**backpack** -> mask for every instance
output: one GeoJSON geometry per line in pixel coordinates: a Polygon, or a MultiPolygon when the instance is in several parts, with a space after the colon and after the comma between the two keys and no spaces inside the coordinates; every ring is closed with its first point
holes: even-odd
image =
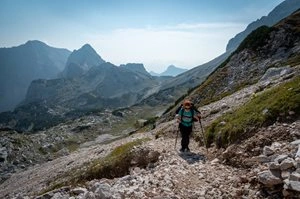
{"type": "MultiPolygon", "coordinates": [[[[192,105],[191,109],[192,117],[192,123],[198,121],[198,120],[194,118],[194,113],[197,112],[195,113],[200,113],[200,110],[199,112],[193,104],[192,105]]],[[[183,106],[182,104],[178,109],[177,107],[176,114],[179,114],[179,112],[184,111],[183,106]]],[[[183,116],[181,113],[181,121],[183,116]]]]}
{"type": "MultiPolygon", "coordinates": [[[[194,112],[199,113],[201,112],[195,107],[193,103],[190,105],[192,105],[191,108],[192,111],[193,109],[192,114],[193,122],[197,121],[194,117],[194,112]]],[[[178,113],[182,110],[180,109],[183,109],[183,104],[182,104],[176,109],[175,114],[180,114],[178,113]]]]}

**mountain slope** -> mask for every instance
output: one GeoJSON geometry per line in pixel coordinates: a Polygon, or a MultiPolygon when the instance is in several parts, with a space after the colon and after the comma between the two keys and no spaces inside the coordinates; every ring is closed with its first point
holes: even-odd
{"type": "Polygon", "coordinates": [[[268,17],[264,17],[256,22],[251,23],[246,30],[238,34],[235,38],[230,40],[227,46],[225,53],[207,63],[196,67],[186,72],[181,74],[174,78],[168,81],[164,82],[159,91],[151,96],[142,103],[144,104],[153,105],[158,103],[163,104],[167,106],[177,100],[180,100],[183,94],[188,94],[188,90],[190,90],[199,85],[224,61],[229,57],[244,39],[247,35],[260,26],[267,25],[273,25],[289,15],[296,10],[300,8],[300,2],[292,0],[286,0],[269,13],[268,17]]]}
{"type": "Polygon", "coordinates": [[[212,74],[208,78],[200,87],[193,92],[193,98],[198,105],[206,103],[225,93],[231,93],[244,86],[257,82],[269,68],[288,65],[295,65],[299,64],[300,44],[299,45],[300,37],[300,31],[298,27],[300,26],[300,11],[298,11],[271,28],[264,26],[259,28],[251,33],[241,44],[235,53],[234,53],[212,74]]]}
{"type": "Polygon", "coordinates": [[[4,111],[11,110],[22,100],[24,99],[27,89],[31,81],[35,79],[42,78],[46,79],[55,78],[59,72],[63,69],[65,65],[70,52],[65,49],[60,49],[51,47],[39,41],[29,41],[25,44],[21,45],[17,47],[7,48],[0,48],[0,112],[4,111]]]}
{"type": "Polygon", "coordinates": [[[228,42],[226,49],[226,51],[230,51],[235,50],[246,37],[249,34],[254,30],[261,26],[265,25],[268,26],[272,26],[278,22],[279,21],[288,16],[295,11],[300,8],[300,1],[296,0],[286,0],[280,4],[273,9],[268,15],[263,17],[248,25],[246,29],[242,32],[238,34],[228,42]]]}

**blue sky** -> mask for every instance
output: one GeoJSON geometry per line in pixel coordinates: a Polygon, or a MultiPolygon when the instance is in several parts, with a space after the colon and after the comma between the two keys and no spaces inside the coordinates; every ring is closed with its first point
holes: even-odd
{"type": "Polygon", "coordinates": [[[90,43],[103,59],[117,65],[124,63],[133,62],[143,63],[148,71],[162,72],[167,66],[173,64],[180,67],[191,68],[204,63],[223,53],[229,39],[246,28],[249,23],[267,14],[283,0],[84,0],[0,0],[0,47],[6,47],[17,46],[29,40],[40,40],[51,46],[66,48],[70,50],[78,49],[86,43],[90,43]]]}

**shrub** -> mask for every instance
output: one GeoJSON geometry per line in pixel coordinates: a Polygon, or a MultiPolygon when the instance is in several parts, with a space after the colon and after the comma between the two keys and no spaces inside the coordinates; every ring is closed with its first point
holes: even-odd
{"type": "Polygon", "coordinates": [[[265,45],[266,40],[270,37],[269,36],[270,32],[274,30],[274,29],[275,28],[266,26],[262,26],[258,28],[250,33],[244,40],[237,49],[236,52],[237,53],[247,48],[255,51],[259,47],[265,45]]]}

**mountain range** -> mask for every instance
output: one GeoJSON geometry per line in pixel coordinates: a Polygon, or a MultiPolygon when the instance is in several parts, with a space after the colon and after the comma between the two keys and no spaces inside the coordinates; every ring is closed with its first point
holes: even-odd
{"type": "MultiPolygon", "coordinates": [[[[124,125],[136,120],[140,112],[146,112],[145,106],[137,105],[112,111],[96,111],[85,117],[81,117],[35,133],[18,133],[8,128],[1,129],[0,146],[1,173],[0,198],[26,198],[30,197],[43,198],[175,198],[298,198],[300,192],[299,185],[300,165],[298,164],[300,151],[300,106],[300,9],[271,27],[262,26],[251,32],[242,42],[202,83],[191,90],[166,111],[158,120],[154,118],[148,119],[145,125],[127,133],[124,125]],[[194,139],[190,140],[189,146],[192,152],[177,152],[179,143],[176,145],[177,126],[174,117],[176,108],[180,105],[183,97],[189,97],[201,112],[201,121],[193,123],[194,139]]],[[[79,77],[48,80],[36,80],[37,87],[47,84],[42,90],[56,87],[67,93],[71,89],[80,91],[81,84],[88,84],[87,80],[101,84],[109,73],[114,74],[129,75],[139,81],[142,77],[136,77],[141,66],[133,67],[131,71],[123,67],[117,67],[107,62],[93,67],[79,77]],[[63,90],[63,84],[68,84],[69,80],[74,87],[63,90]]],[[[26,122],[33,127],[38,124],[28,118],[33,115],[38,118],[48,113],[47,121],[51,122],[55,111],[48,99],[57,101],[63,108],[74,106],[70,102],[77,97],[75,92],[74,97],[64,102],[48,96],[39,103],[32,101],[18,107],[13,116],[21,116],[28,113],[26,122]],[[31,115],[28,111],[28,107],[32,109],[31,115]]],[[[154,104],[151,109],[161,108],[160,104],[154,104]]],[[[92,90],[92,97],[97,96],[96,90],[92,90]]],[[[18,117],[8,123],[18,122],[18,117]]]]}
{"type": "MultiPolygon", "coordinates": [[[[0,115],[0,121],[4,126],[8,124],[11,128],[15,128],[19,130],[37,130],[49,127],[71,118],[78,117],[86,113],[94,110],[115,109],[134,105],[142,107],[145,106],[155,107],[159,105],[162,107],[166,107],[177,102],[184,96],[207,79],[209,75],[217,69],[226,60],[228,61],[237,47],[231,47],[223,54],[208,63],[198,66],[175,77],[161,78],[152,76],[147,72],[142,64],[129,63],[118,67],[102,59],[88,43],[81,48],[72,52],[64,49],[56,49],[48,46],[41,42],[35,41],[31,41],[21,46],[7,49],[0,49],[5,53],[0,53],[4,60],[3,68],[14,76],[4,82],[1,91],[4,96],[8,96],[6,101],[9,101],[10,95],[6,95],[4,91],[11,92],[13,83],[8,81],[12,81],[19,82],[14,78],[23,75],[22,81],[26,79],[27,83],[22,82],[23,93],[19,92],[19,97],[15,103],[22,101],[14,111],[4,113],[0,115]],[[15,59],[21,62],[14,62],[15,51],[23,53],[24,47],[29,55],[25,57],[29,60],[15,59]],[[8,67],[10,64],[23,69],[23,70],[12,70],[8,67]],[[13,52],[10,56],[4,56],[6,51],[13,52]],[[38,66],[34,65],[37,63],[45,63],[38,66]],[[41,67],[43,73],[33,71],[41,71],[41,67]],[[54,53],[56,58],[52,58],[54,53]],[[36,77],[31,75],[36,73],[36,77]],[[29,86],[30,79],[32,81],[29,86]],[[26,74],[25,71],[31,74],[26,74]]],[[[299,4],[287,3],[294,0],[288,0],[275,8],[273,12],[291,13],[299,4]]],[[[270,14],[261,21],[278,21],[279,19],[276,14],[270,14]]],[[[255,22],[250,28],[261,25],[255,22]]],[[[250,27],[248,26],[245,32],[249,31],[250,27]]],[[[269,67],[263,66],[264,71],[269,67]]],[[[276,52],[278,56],[282,56],[282,54],[276,52]]],[[[245,37],[246,33],[241,36],[238,37],[245,37]]],[[[263,71],[258,71],[259,75],[263,71]]],[[[4,102],[0,104],[4,107],[4,102]]]]}

